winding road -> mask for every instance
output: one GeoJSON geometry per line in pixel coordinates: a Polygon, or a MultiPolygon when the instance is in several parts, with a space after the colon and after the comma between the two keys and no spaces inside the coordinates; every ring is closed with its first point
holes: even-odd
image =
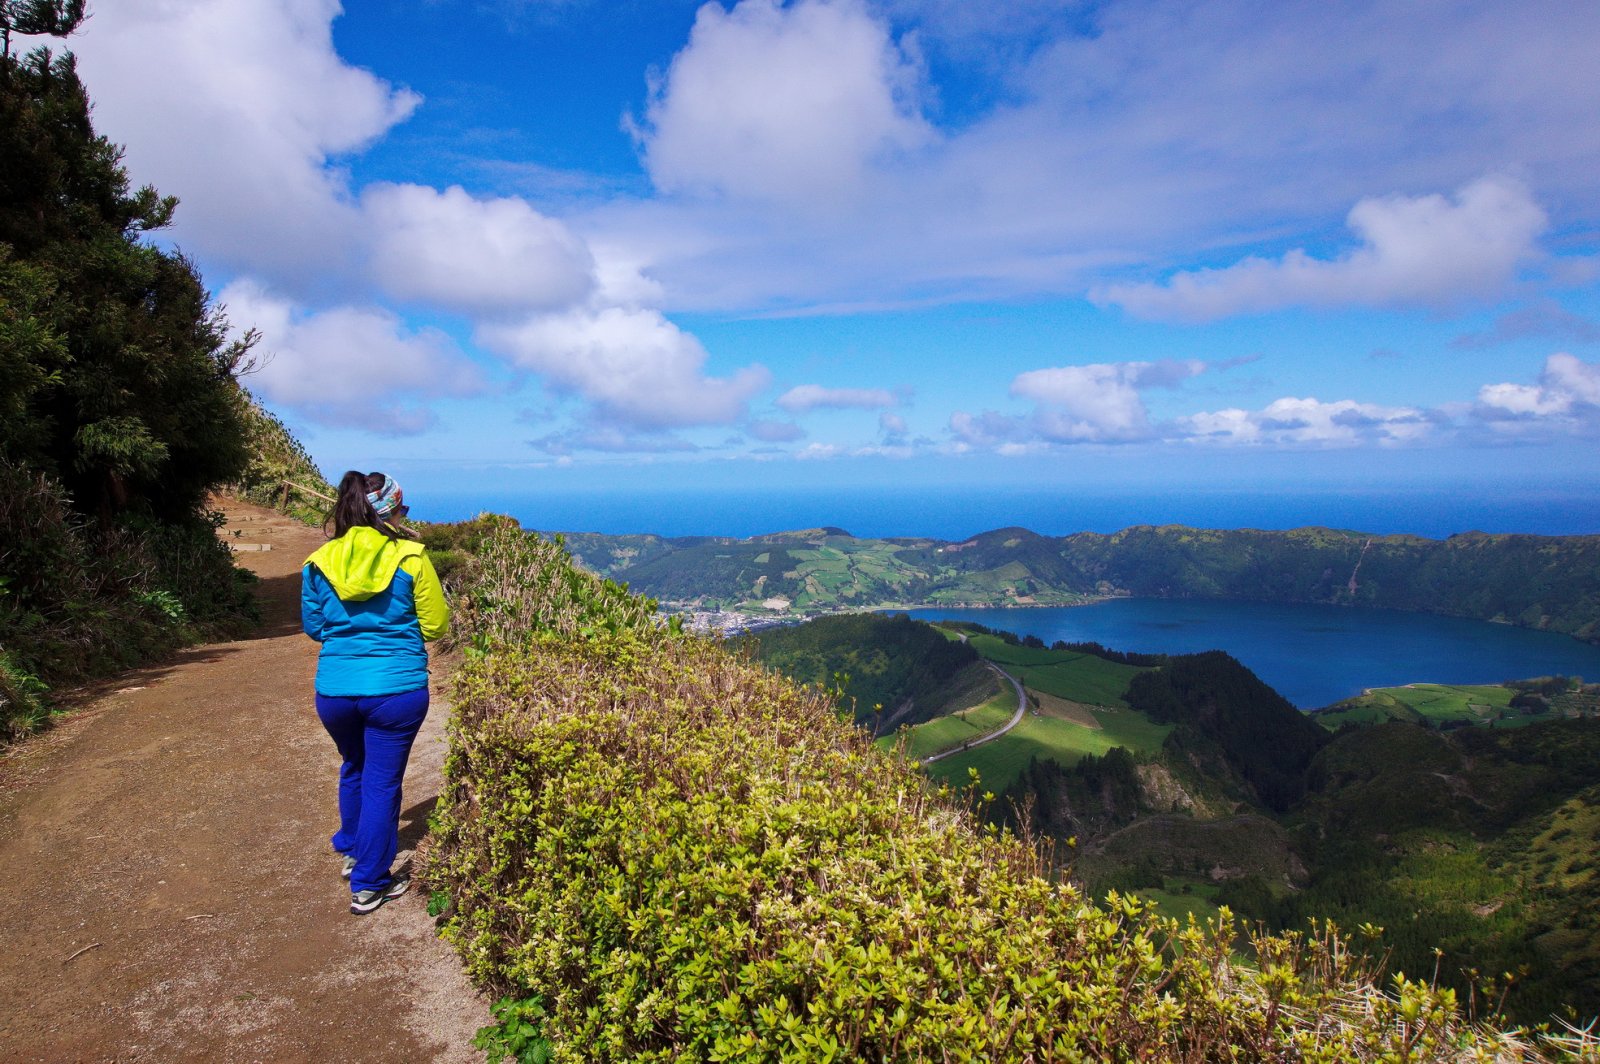
{"type": "Polygon", "coordinates": [[[953,755],[964,752],[999,738],[1006,734],[1022,721],[1028,705],[1025,691],[1022,684],[1013,676],[989,662],[983,663],[998,675],[1011,683],[1016,692],[1019,707],[1005,725],[993,732],[973,740],[968,741],[957,747],[935,754],[923,759],[921,764],[925,766],[953,755]]]}

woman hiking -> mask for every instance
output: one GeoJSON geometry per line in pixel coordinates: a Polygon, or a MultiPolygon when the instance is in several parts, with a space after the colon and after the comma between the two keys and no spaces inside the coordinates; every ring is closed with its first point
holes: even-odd
{"type": "Polygon", "coordinates": [[[344,859],[343,874],[351,879],[351,913],[364,914],[405,893],[410,881],[390,871],[397,852],[402,780],[412,745],[429,707],[428,658],[425,642],[444,634],[449,614],[438,577],[421,544],[403,537],[393,525],[403,513],[403,495],[393,478],[350,470],[341,478],[336,501],[324,527],[332,523],[332,539],[306,559],[302,573],[302,623],[305,634],[322,644],[315,684],[316,711],[343,759],[338,788],[340,827],[330,841],[344,859]]]}

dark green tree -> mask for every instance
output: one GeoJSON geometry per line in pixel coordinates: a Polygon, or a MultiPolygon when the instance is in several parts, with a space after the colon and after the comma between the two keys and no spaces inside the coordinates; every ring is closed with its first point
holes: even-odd
{"type": "Polygon", "coordinates": [[[86,17],[85,0],[0,0],[0,37],[3,41],[3,56],[9,58],[12,35],[65,37],[74,32],[86,17]]]}
{"type": "Polygon", "coordinates": [[[209,489],[238,475],[246,460],[240,392],[232,376],[244,349],[226,341],[226,324],[187,258],[147,243],[143,235],[170,223],[177,202],[147,186],[132,190],[118,148],[92,130],[89,102],[70,53],[57,57],[42,48],[20,58],[0,58],[0,419],[0,455],[49,475],[67,488],[78,510],[108,523],[128,510],[170,521],[194,514],[209,489]]]}

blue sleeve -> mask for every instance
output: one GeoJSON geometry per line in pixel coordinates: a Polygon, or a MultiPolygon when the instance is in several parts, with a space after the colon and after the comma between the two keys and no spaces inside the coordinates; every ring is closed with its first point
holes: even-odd
{"type": "Polygon", "coordinates": [[[318,642],[322,642],[324,621],[321,587],[325,580],[315,566],[307,565],[302,569],[302,593],[301,597],[302,617],[302,629],[307,636],[318,642]]]}

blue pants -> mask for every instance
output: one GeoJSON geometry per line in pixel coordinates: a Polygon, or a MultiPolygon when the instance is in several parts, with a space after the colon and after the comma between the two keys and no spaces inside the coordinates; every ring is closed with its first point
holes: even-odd
{"type": "Polygon", "coordinates": [[[316,695],[316,711],[342,757],[338,794],[341,827],[330,839],[335,850],[355,857],[351,880],[351,891],[386,889],[390,882],[390,868],[398,850],[398,823],[402,799],[402,783],[411,747],[429,708],[429,691],[424,687],[413,691],[382,696],[348,697],[316,695]]]}

